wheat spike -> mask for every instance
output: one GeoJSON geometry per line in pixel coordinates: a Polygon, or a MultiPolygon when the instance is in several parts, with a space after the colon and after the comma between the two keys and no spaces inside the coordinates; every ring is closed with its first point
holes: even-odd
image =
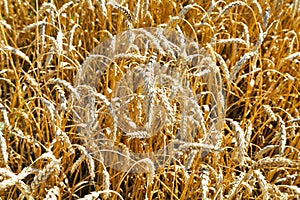
{"type": "Polygon", "coordinates": [[[94,11],[94,7],[92,1],[93,0],[86,0],[88,5],[89,10],[94,11]]]}
{"type": "Polygon", "coordinates": [[[294,167],[299,165],[299,164],[287,158],[279,157],[272,158],[268,157],[267,157],[259,160],[258,161],[255,165],[254,167],[281,167],[290,166],[294,167]]]}
{"type": "Polygon", "coordinates": [[[63,33],[60,31],[58,31],[56,40],[57,48],[59,54],[63,52],[63,33]]]}
{"type": "Polygon", "coordinates": [[[221,10],[217,18],[221,18],[219,17],[221,16],[228,12],[228,10],[234,7],[239,6],[245,6],[249,7],[248,4],[242,1],[235,1],[230,3],[226,6],[225,6],[223,10],[221,10]]]}
{"type": "Polygon", "coordinates": [[[68,39],[68,52],[72,51],[74,48],[72,42],[73,44],[74,33],[76,29],[76,28],[80,27],[79,24],[75,24],[70,31],[68,39]]]}
{"type": "Polygon", "coordinates": [[[232,199],[236,193],[237,193],[239,188],[240,188],[240,186],[243,181],[243,178],[244,180],[246,174],[245,173],[241,173],[236,179],[231,189],[228,193],[228,194],[227,198],[230,199],[232,199]]]}
{"type": "Polygon", "coordinates": [[[280,126],[280,132],[279,130],[280,134],[279,149],[279,155],[283,155],[284,153],[285,148],[287,139],[286,136],[287,135],[286,130],[285,122],[283,120],[278,114],[277,116],[280,126]]]}
{"type": "Polygon", "coordinates": [[[149,8],[150,0],[143,0],[142,7],[142,12],[141,10],[142,15],[142,19],[144,19],[145,18],[147,13],[149,12],[149,8]]]}
{"type": "Polygon", "coordinates": [[[73,1],[70,1],[66,3],[57,11],[57,17],[61,15],[67,8],[73,4],[73,1]]]}
{"type": "Polygon", "coordinates": [[[32,63],[27,55],[25,54],[21,51],[10,46],[5,46],[1,47],[0,45],[0,50],[5,51],[3,52],[8,51],[15,54],[23,59],[31,65],[32,65],[32,63]]]}
{"type": "Polygon", "coordinates": [[[252,51],[250,52],[249,52],[243,55],[241,59],[240,57],[240,60],[235,64],[231,73],[231,80],[235,80],[236,78],[237,73],[239,72],[241,68],[247,61],[258,53],[257,51],[252,51]]]}
{"type": "Polygon", "coordinates": [[[44,169],[40,171],[38,175],[34,177],[33,181],[31,183],[30,188],[33,193],[36,193],[39,186],[47,180],[52,173],[56,172],[56,173],[60,172],[60,160],[62,159],[55,159],[50,162],[50,163],[46,165],[44,169]]]}
{"type": "Polygon", "coordinates": [[[272,110],[270,106],[268,105],[264,105],[262,106],[264,110],[265,110],[272,121],[276,122],[277,120],[277,118],[275,114],[272,110]]]}
{"type": "Polygon", "coordinates": [[[11,25],[10,25],[5,21],[7,20],[2,20],[4,19],[0,20],[0,25],[4,26],[6,29],[11,30],[12,30],[11,25]]]}
{"type": "MultiPolygon", "coordinates": [[[[108,172],[104,166],[103,173],[103,178],[104,186],[104,190],[109,190],[110,186],[110,176],[108,172]]],[[[111,193],[103,193],[103,198],[105,199],[109,199],[111,195],[109,194],[111,193]]]]}
{"type": "Polygon", "coordinates": [[[105,0],[97,0],[97,2],[102,12],[101,12],[104,17],[107,18],[107,9],[105,4],[105,0]]]}
{"type": "Polygon", "coordinates": [[[78,170],[79,167],[86,158],[86,156],[85,155],[81,155],[75,162],[75,164],[74,162],[71,168],[71,172],[72,174],[77,170],[78,170]]]}
{"type": "Polygon", "coordinates": [[[44,199],[45,200],[55,200],[59,199],[60,195],[60,191],[59,187],[55,186],[51,188],[50,188],[47,193],[44,199]]]}
{"type": "Polygon", "coordinates": [[[238,158],[240,163],[244,164],[245,162],[245,156],[247,155],[246,150],[246,145],[245,134],[243,130],[239,124],[238,122],[232,120],[231,122],[234,127],[236,140],[237,140],[237,143],[239,154],[238,158]]]}
{"type": "Polygon", "coordinates": [[[6,141],[2,132],[1,131],[0,129],[0,142],[1,150],[0,157],[2,157],[2,160],[0,161],[1,165],[5,165],[5,167],[8,163],[8,159],[9,155],[7,151],[7,146],[6,141]]]}
{"type": "Polygon", "coordinates": [[[132,16],[128,8],[127,8],[123,6],[122,6],[113,0],[111,0],[106,4],[109,5],[114,6],[112,7],[118,10],[124,14],[129,22],[132,23],[132,16]]]}
{"type": "Polygon", "coordinates": [[[201,185],[202,191],[201,195],[201,199],[207,199],[207,197],[209,190],[208,186],[210,178],[209,177],[210,174],[208,169],[207,167],[203,165],[201,168],[201,175],[200,173],[201,185]]]}
{"type": "Polygon", "coordinates": [[[0,110],[2,113],[4,121],[4,123],[8,128],[10,125],[10,124],[7,111],[3,104],[1,102],[0,105],[0,110]]]}
{"type": "Polygon", "coordinates": [[[266,180],[264,176],[263,175],[260,170],[254,170],[254,174],[255,174],[261,189],[262,189],[263,195],[263,199],[266,200],[270,199],[269,190],[269,185],[266,180]]]}

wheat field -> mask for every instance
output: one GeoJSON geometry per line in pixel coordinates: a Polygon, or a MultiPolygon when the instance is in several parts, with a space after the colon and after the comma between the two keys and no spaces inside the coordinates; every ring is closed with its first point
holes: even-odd
{"type": "Polygon", "coordinates": [[[300,2],[296,0],[243,0],[239,1],[219,0],[194,0],[170,1],[164,0],[84,0],[80,1],[54,0],[1,0],[0,5],[0,194],[1,199],[168,199],[176,200],[193,199],[300,199],[300,44],[300,2]],[[130,38],[130,33],[135,33],[134,41],[143,46],[121,43],[130,38]],[[111,47],[115,48],[113,61],[108,57],[111,47]],[[168,153],[164,147],[169,144],[173,144],[168,153]],[[195,56],[200,63],[193,64],[195,56]],[[98,69],[101,62],[104,67],[98,69]]]}

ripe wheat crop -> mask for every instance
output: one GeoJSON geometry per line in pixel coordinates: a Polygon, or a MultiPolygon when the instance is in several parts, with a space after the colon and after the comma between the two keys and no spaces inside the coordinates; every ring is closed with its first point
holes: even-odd
{"type": "Polygon", "coordinates": [[[234,1],[224,0],[198,1],[136,0],[96,0],[76,1],[60,0],[42,1],[1,0],[0,5],[0,199],[194,199],[300,199],[300,5],[298,0],[246,0],[234,1]]]}

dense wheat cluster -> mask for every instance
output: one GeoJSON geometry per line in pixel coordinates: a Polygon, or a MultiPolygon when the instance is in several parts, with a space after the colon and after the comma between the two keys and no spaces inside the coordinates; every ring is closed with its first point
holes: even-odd
{"type": "Polygon", "coordinates": [[[300,193],[300,72],[300,3],[296,0],[243,0],[239,1],[217,0],[206,1],[126,0],[87,0],[81,1],[1,0],[0,8],[0,199],[204,199],[300,199],[300,193]],[[94,63],[101,63],[90,60],[106,50],[100,50],[102,42],[109,41],[109,48],[118,46],[117,35],[133,31],[139,28],[145,28],[141,35],[146,35],[153,46],[143,40],[143,50],[129,44],[130,50],[114,55],[115,62],[100,61],[106,68],[99,75],[94,63]],[[161,150],[171,141],[181,142],[186,139],[175,151],[162,158],[168,160],[165,165],[160,165],[150,152],[161,150]],[[162,32],[147,32],[149,26],[176,32],[177,46],[165,41],[162,32]],[[191,46],[200,46],[198,50],[190,55],[201,55],[201,65],[191,66],[189,54],[178,55],[191,46]],[[215,82],[211,85],[205,82],[209,74],[213,74],[215,82]],[[133,153],[137,155],[150,155],[145,157],[131,157],[133,153]],[[95,73],[99,79],[89,82],[95,73]],[[191,38],[190,42],[183,40],[184,36],[191,38]],[[138,95],[132,94],[133,90],[140,91],[138,95]],[[142,74],[142,78],[130,79],[142,74]],[[87,82],[96,88],[87,87],[87,82]],[[146,128],[137,130],[138,125],[146,128]],[[216,124],[216,119],[224,122],[216,124]],[[217,109],[213,114],[212,106],[217,109]]]}

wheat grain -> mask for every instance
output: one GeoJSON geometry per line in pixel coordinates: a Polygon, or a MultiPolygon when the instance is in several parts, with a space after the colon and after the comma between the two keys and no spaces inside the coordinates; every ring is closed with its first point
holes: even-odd
{"type": "MultiPolygon", "coordinates": [[[[86,148],[82,146],[77,144],[73,144],[73,146],[77,147],[85,157],[85,158],[87,161],[88,168],[90,173],[91,180],[94,180],[95,176],[95,165],[94,161],[92,157],[86,149],[86,148]]],[[[82,161],[77,161],[80,162],[82,161]]]]}
{"type": "Polygon", "coordinates": [[[114,60],[124,59],[128,59],[128,60],[130,59],[135,60],[140,62],[144,62],[145,61],[145,57],[144,56],[130,53],[121,53],[114,55],[114,60]]]}
{"type": "Polygon", "coordinates": [[[221,65],[219,66],[223,67],[220,69],[222,69],[226,79],[227,79],[228,82],[230,79],[230,73],[228,69],[228,67],[226,63],[221,55],[214,51],[214,54],[217,58],[221,65]]]}
{"type": "Polygon", "coordinates": [[[199,148],[204,150],[211,151],[221,152],[223,150],[213,145],[209,144],[197,143],[193,143],[185,142],[181,145],[180,146],[178,150],[180,151],[184,151],[190,148],[199,148]]]}
{"type": "Polygon", "coordinates": [[[46,22],[44,21],[38,21],[38,22],[30,24],[22,29],[25,31],[26,31],[36,27],[43,26],[49,23],[46,22]]]}
{"type": "Polygon", "coordinates": [[[88,153],[87,159],[87,163],[90,175],[92,182],[95,178],[95,164],[93,159],[91,155],[89,154],[88,153]]]}
{"type": "Polygon", "coordinates": [[[297,15],[298,14],[300,9],[299,10],[300,6],[299,0],[294,0],[292,4],[293,8],[292,9],[292,15],[293,17],[297,15]]]}
{"type": "Polygon", "coordinates": [[[144,131],[136,131],[134,132],[127,132],[126,135],[127,136],[131,138],[138,138],[140,139],[145,138],[149,138],[150,136],[150,135],[148,132],[144,131]]]}
{"type": "MultiPolygon", "coordinates": [[[[49,66],[52,60],[53,60],[53,56],[55,51],[53,46],[51,46],[49,51],[49,55],[48,53],[45,63],[45,66],[49,66]]],[[[46,35],[45,36],[46,38],[46,35]]]]}
{"type": "MultiPolygon", "coordinates": [[[[136,24],[137,24],[139,19],[140,11],[141,0],[138,0],[135,7],[134,14],[133,22],[136,24]]],[[[146,13],[147,12],[142,11],[142,15],[144,15],[141,17],[145,18],[144,17],[146,13]]],[[[144,2],[145,4],[145,1],[144,2]]]]}
{"type": "Polygon", "coordinates": [[[86,195],[82,198],[77,199],[80,200],[94,200],[98,199],[99,195],[105,193],[112,193],[116,195],[122,200],[124,200],[122,196],[118,193],[116,191],[110,190],[102,190],[104,191],[92,192],[90,194],[86,195]]]}
{"type": "Polygon", "coordinates": [[[263,13],[260,3],[256,0],[252,0],[252,3],[256,6],[258,10],[258,15],[259,13],[260,17],[263,17],[263,13]]]}
{"type": "Polygon", "coordinates": [[[160,89],[158,89],[158,93],[157,93],[160,98],[160,99],[162,103],[162,104],[166,110],[167,112],[168,117],[170,120],[170,122],[175,122],[175,117],[173,108],[169,101],[167,96],[166,96],[165,92],[160,89]]]}
{"type": "Polygon", "coordinates": [[[6,15],[9,15],[9,11],[8,2],[7,0],[4,0],[3,3],[4,10],[6,15]]]}
{"type": "Polygon", "coordinates": [[[149,62],[146,66],[146,68],[143,76],[144,82],[144,83],[143,87],[146,94],[147,100],[147,109],[146,130],[149,131],[151,130],[153,121],[154,107],[155,99],[157,91],[156,92],[155,82],[154,69],[156,62],[155,60],[157,55],[156,53],[153,53],[153,55],[151,55],[149,62]]]}
{"type": "Polygon", "coordinates": [[[264,41],[265,37],[267,33],[263,31],[263,30],[260,24],[258,23],[257,25],[259,29],[258,39],[254,47],[253,53],[254,52],[258,52],[259,49],[264,41]]]}
{"type": "Polygon", "coordinates": [[[41,97],[41,99],[44,104],[48,110],[49,112],[52,124],[56,123],[55,122],[55,115],[58,117],[60,116],[56,115],[57,114],[56,111],[54,104],[50,101],[46,100],[45,98],[41,97]]]}

